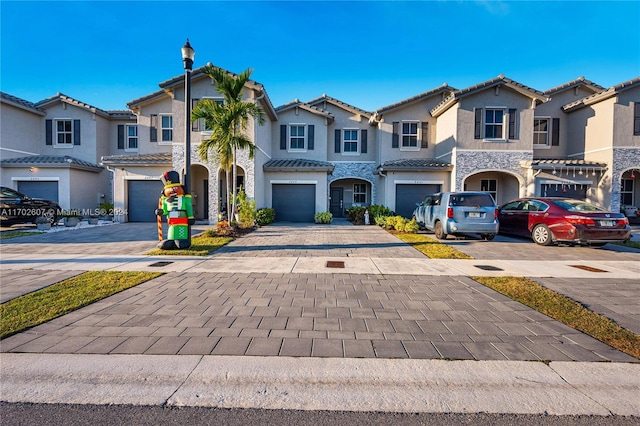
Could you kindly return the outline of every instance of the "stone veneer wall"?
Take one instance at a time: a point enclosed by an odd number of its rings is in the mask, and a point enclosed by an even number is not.
[[[622,174],[627,170],[632,169],[640,169],[640,148],[635,148],[619,149],[613,148],[613,164],[611,188],[611,199],[609,209],[614,212],[619,212],[621,207],[620,203],[621,183]]]
[[[376,169],[377,163],[373,162],[359,162],[347,163],[338,162],[332,163],[335,167],[333,173],[328,176],[328,188],[332,182],[342,179],[352,178],[355,179],[362,179],[368,181],[371,185],[371,205],[376,204]]]
[[[526,161],[531,161],[533,157],[533,152],[515,151],[482,151],[457,151],[455,155],[455,191],[463,190],[463,183],[465,178],[473,174],[484,171],[503,171],[510,172],[522,178],[526,182],[526,173],[521,166],[521,162]]]

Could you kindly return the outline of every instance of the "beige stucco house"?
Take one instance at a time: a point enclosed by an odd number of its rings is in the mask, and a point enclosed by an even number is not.
[[[616,211],[640,205],[640,77],[606,89],[582,77],[542,92],[501,75],[464,89],[443,85],[370,112],[325,95],[306,101],[296,100],[274,108],[263,85],[250,80],[245,87],[244,99],[259,104],[265,113],[265,124],[250,123],[246,134],[257,146],[253,160],[244,151],[238,154],[236,187],[242,187],[259,207],[274,207],[278,221],[312,221],[314,213],[328,211],[341,218],[350,206],[381,204],[409,218],[415,205],[431,192],[458,190],[485,190],[491,192],[499,204],[524,195],[559,195],[585,199]],[[35,104],[2,93],[2,185],[32,191],[35,182],[56,182],[34,195],[57,198],[66,207],[94,206],[102,194],[114,202],[119,221],[151,221],[162,187],[159,176],[170,168],[184,173],[184,144],[187,130],[191,137],[191,192],[195,199],[196,219],[216,224],[226,204],[225,174],[212,152],[207,162],[198,157],[198,145],[211,135],[201,122],[185,123],[184,75],[159,83],[159,90],[129,102],[130,111],[104,111],[60,94]],[[222,99],[201,67],[192,72],[191,107],[204,98]],[[61,132],[51,132],[51,138],[64,142],[49,144],[49,121],[54,128],[62,121]],[[75,120],[80,121],[80,139],[76,146]],[[89,190],[79,189],[73,183],[82,181]]]

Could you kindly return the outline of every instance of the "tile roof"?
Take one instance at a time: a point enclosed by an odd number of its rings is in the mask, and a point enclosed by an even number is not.
[[[20,108],[36,113],[40,115],[45,115],[45,111],[41,109],[35,104],[31,102],[4,92],[0,92],[0,99],[8,103]]]
[[[543,102],[548,99],[544,93],[510,79],[501,74],[497,77],[486,81],[463,89],[454,91],[438,105],[431,109],[430,113],[434,117],[446,111],[460,99],[472,94],[494,87],[501,86],[505,86],[533,99]]]
[[[108,166],[122,166],[137,165],[142,166],[146,165],[150,166],[163,165],[172,165],[172,152],[167,152],[165,153],[142,154],[102,156],[101,163]]]
[[[608,89],[606,91],[594,94],[563,106],[562,108],[564,112],[570,112],[597,103],[615,96],[620,93],[640,85],[640,77],[636,77],[636,78],[623,82]]]
[[[584,86],[590,89],[594,92],[601,92],[607,89],[586,79],[583,75],[581,77],[563,84],[547,90],[543,92],[547,96],[570,89],[574,87]]]
[[[433,159],[400,159],[387,161],[377,167],[382,171],[410,171],[433,170],[451,170],[453,166],[449,163],[443,162]]]
[[[300,159],[272,159],[263,165],[263,171],[285,171],[289,172],[298,171],[320,171],[332,173],[335,167],[332,163],[314,160]]]
[[[99,165],[69,156],[58,156],[37,155],[33,156],[5,159],[1,160],[0,163],[3,167],[36,167],[40,166],[55,167],[66,167],[86,169],[92,169],[98,171],[104,169]]]
[[[314,114],[322,116],[326,118],[330,121],[333,121],[334,115],[324,110],[300,101],[297,98],[290,102],[275,108],[275,111],[279,113],[295,108],[300,108]]]
[[[411,97],[380,108],[375,111],[373,115],[381,114],[397,108],[403,106],[416,102],[429,97],[443,93],[452,92],[458,89],[450,86],[446,83],[443,83],[442,85],[436,88],[429,90],[417,95]]]
[[[350,112],[364,116],[368,119],[371,115],[371,112],[366,111],[327,95],[323,93],[323,95],[319,97],[306,102],[307,104],[312,106],[317,107],[316,105],[326,101],[327,102],[337,106]]]

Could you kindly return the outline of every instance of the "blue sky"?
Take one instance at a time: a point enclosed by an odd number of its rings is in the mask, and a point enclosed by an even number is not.
[[[503,75],[536,89],[545,90],[582,76],[607,88],[640,75],[640,1],[358,1],[234,2],[110,1],[0,1],[1,76],[1,91],[35,102],[60,92],[103,109],[125,109],[127,102],[158,90],[158,83],[183,73],[180,49],[188,36],[196,52],[195,68],[210,62],[235,73],[252,67],[252,79],[264,84],[275,107],[295,99],[308,100],[325,94],[370,111],[437,87],[445,82],[460,89]]]

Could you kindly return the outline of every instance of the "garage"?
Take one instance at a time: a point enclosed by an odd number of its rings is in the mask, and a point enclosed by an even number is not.
[[[158,206],[158,202],[163,190],[163,183],[159,180],[146,180],[142,181],[134,180],[130,180],[127,185],[128,193],[127,203],[128,217],[128,222],[154,222],[158,219],[155,214],[155,210]]]
[[[398,184],[396,187],[396,206],[395,210],[396,214],[407,218],[411,218],[417,203],[421,202],[427,195],[439,192],[441,186],[438,184]]]
[[[315,196],[316,188],[315,184],[272,184],[272,205],[275,210],[276,217],[276,221],[303,222],[313,222],[315,213]]]
[[[32,198],[39,198],[59,202],[58,185],[58,181],[18,181],[17,190],[22,193]]]

